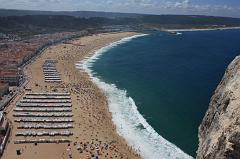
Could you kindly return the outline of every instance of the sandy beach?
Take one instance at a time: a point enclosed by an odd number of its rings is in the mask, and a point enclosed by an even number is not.
[[[52,46],[47,49],[34,61],[30,64],[26,66],[24,71],[28,78],[28,82],[25,89],[20,90],[22,91],[10,105],[5,112],[7,113],[7,118],[10,120],[12,127],[11,135],[2,157],[4,159],[61,159],[72,158],[76,159],[107,158],[122,159],[120,158],[130,159],[141,158],[132,148],[128,146],[125,140],[117,134],[115,126],[112,121],[111,117],[111,113],[109,113],[107,99],[100,89],[93,83],[86,72],[78,70],[75,65],[76,63],[93,54],[94,52],[102,47],[107,45],[112,42],[117,41],[125,37],[136,35],[138,33],[128,32],[122,33],[110,33],[94,35],[80,38],[71,42],[71,43]],[[73,123],[74,128],[68,129],[73,132],[73,135],[68,137],[71,141],[70,143],[61,143],[15,144],[14,141],[21,139],[25,139],[25,137],[16,136],[16,133],[20,131],[17,127],[13,110],[25,94],[31,92],[59,92],[57,93],[66,92],[70,93],[72,103]],[[42,67],[46,59],[53,59],[57,60],[56,67],[60,75],[62,82],[60,83],[46,83],[45,81]],[[41,139],[41,137],[28,137],[28,139]],[[45,137],[46,139],[56,139],[56,136],[52,137]],[[17,154],[18,149],[21,153]]]

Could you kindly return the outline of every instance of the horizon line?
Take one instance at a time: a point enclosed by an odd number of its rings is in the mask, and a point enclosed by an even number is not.
[[[38,12],[36,11],[43,12],[96,12],[109,13],[122,14],[145,15],[161,16],[165,15],[180,16],[199,16],[214,17],[225,18],[229,18],[240,19],[240,17],[226,16],[207,15],[205,14],[173,14],[169,13],[165,14],[161,14],[145,13],[128,12],[116,12],[108,11],[92,10],[42,10],[28,9],[24,9],[8,8],[0,8],[0,10],[7,10],[24,11],[33,11]]]

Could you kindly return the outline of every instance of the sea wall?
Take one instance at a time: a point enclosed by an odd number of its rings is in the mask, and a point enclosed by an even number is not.
[[[199,140],[199,147],[197,153],[197,159],[240,159],[240,56],[237,56],[231,63],[228,67],[222,80],[215,91],[211,99],[209,107],[201,124],[199,128],[199,134],[198,132]]]

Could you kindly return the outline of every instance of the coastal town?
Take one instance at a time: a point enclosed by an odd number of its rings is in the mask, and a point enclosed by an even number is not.
[[[0,33],[0,111],[0,125],[2,130],[1,133],[0,154],[2,155],[5,147],[9,138],[11,130],[11,126],[9,121],[6,117],[6,113],[5,110],[8,105],[21,93],[28,80],[24,75],[23,70],[25,66],[34,58],[38,56],[45,48],[49,46],[66,40],[84,35],[87,32],[64,32],[51,34],[37,35],[29,38],[21,39],[18,35],[14,34],[8,34]],[[20,111],[19,109],[14,111]]]
[[[0,93],[0,97],[1,101],[0,107],[1,111],[5,106],[8,101],[7,99],[14,95],[14,91],[16,94],[16,87],[22,85],[26,80],[23,73],[23,67],[39,54],[47,47],[54,44],[58,43],[62,41],[81,36],[86,34],[85,30],[80,32],[64,32],[51,34],[37,35],[28,38],[22,39],[16,35],[12,34],[8,35],[1,33],[0,36]]]
[[[203,1],[191,0],[121,0],[116,2],[111,0],[104,1],[88,0],[83,1],[71,0],[0,0],[0,159],[194,159],[240,159],[240,44],[240,0]]]
[[[40,35],[36,36],[32,39],[24,40],[17,38],[11,40],[4,38],[1,42],[1,73],[0,71],[1,119],[1,151],[2,158],[49,158],[53,159],[66,158],[86,158],[90,159],[95,158],[140,158],[140,156],[133,148],[129,147],[123,139],[116,132],[116,127],[111,121],[111,115],[108,110],[105,96],[102,93],[91,81],[86,73],[76,68],[75,64],[92,54],[94,49],[98,49],[114,41],[120,40],[122,38],[136,34],[132,32],[106,33],[95,35],[89,35],[85,32],[81,32],[75,33],[68,32],[64,33],[56,33],[52,35]]]

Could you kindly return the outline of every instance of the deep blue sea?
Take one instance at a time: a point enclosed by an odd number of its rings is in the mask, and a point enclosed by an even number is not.
[[[113,120],[118,124],[120,133],[137,147],[141,150],[147,148],[141,148],[133,138],[138,135],[143,136],[136,140],[146,139],[150,141],[149,145],[157,146],[165,144],[167,148],[161,147],[154,151],[160,155],[168,153],[169,155],[161,158],[181,158],[178,152],[183,151],[191,156],[195,157],[198,143],[198,128],[208,107],[210,99],[214,91],[221,79],[227,66],[240,52],[240,30],[219,30],[215,31],[202,31],[182,32],[182,35],[176,35],[164,32],[148,32],[146,36],[125,40],[102,50],[100,55],[91,62],[91,66],[88,66],[96,80],[101,86],[101,82],[108,85],[104,89],[109,98],[109,102],[112,103]],[[152,137],[152,128],[162,137],[174,144],[173,146],[160,139],[159,140]],[[132,110],[140,112],[144,120],[135,113],[131,113]],[[121,131],[128,121],[133,120],[127,124],[134,124]],[[142,131],[142,134],[135,135],[136,131]],[[173,150],[175,145],[182,150]],[[125,100],[120,107],[117,103]],[[134,123],[134,120],[139,120],[138,124]],[[119,117],[114,118],[114,114],[119,115]],[[117,89],[122,92],[116,93]],[[161,153],[156,151],[167,151]],[[150,143],[154,141],[156,145]],[[149,124],[147,127],[145,121]],[[130,102],[125,101],[127,98]],[[126,96],[125,98],[120,96]]]

